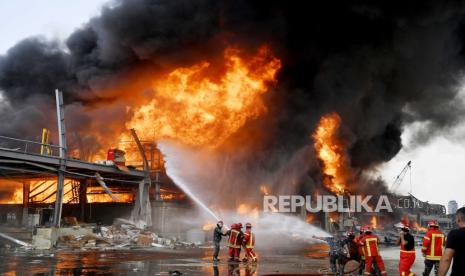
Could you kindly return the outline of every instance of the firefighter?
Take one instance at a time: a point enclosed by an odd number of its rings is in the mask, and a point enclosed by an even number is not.
[[[445,243],[445,236],[443,232],[439,230],[439,226],[437,220],[432,220],[428,222],[428,231],[425,235],[423,239],[422,252],[425,259],[424,264],[425,262],[425,269],[423,275],[425,276],[429,276],[434,266],[434,272],[436,276],[438,275],[439,262],[443,254]]]
[[[360,231],[358,236],[354,240],[358,247],[358,253],[360,257],[359,275],[363,275],[363,273],[365,266],[365,258],[364,247],[360,245],[360,242],[361,240],[364,236],[365,227],[364,226],[360,226]]]
[[[322,237],[312,236],[312,238],[324,241],[325,242],[329,245],[329,256],[330,266],[332,274],[337,275],[343,275],[344,273],[343,268],[344,270],[344,265],[343,263],[345,254],[343,253],[344,249],[344,247],[343,240],[337,235],[333,236],[335,237]]]
[[[385,268],[384,263],[380,254],[378,245],[380,241],[379,237],[373,234],[370,226],[365,226],[365,233],[363,237],[359,243],[364,248],[365,256],[365,270],[364,275],[371,275],[373,272],[373,264],[376,263],[382,275],[387,275]]]
[[[227,234],[229,235],[228,243],[229,251],[229,255],[230,261],[239,261],[239,254],[238,248],[241,247],[237,245],[237,242],[240,238],[240,232],[237,224],[232,224],[230,229]]]
[[[345,271],[345,267],[348,262],[351,261],[355,261],[360,264],[360,256],[358,252],[359,247],[356,241],[356,237],[354,232],[352,231],[348,231],[346,235],[347,236],[345,240],[343,241],[344,247],[343,253],[345,254],[343,262],[344,271]]]
[[[252,231],[252,227],[251,223],[246,223],[246,228],[245,232],[243,236],[243,243],[245,247],[246,254],[246,258],[243,260],[248,261],[257,262],[257,257],[253,249],[254,249],[255,241],[255,235]]]
[[[236,244],[238,247],[238,254],[237,252],[238,256],[239,260],[240,260],[241,251],[242,247],[242,244],[244,232],[242,231],[243,227],[242,223],[238,222],[240,223],[237,223],[238,229],[240,233],[239,235],[239,239],[236,240],[237,244]]]
[[[218,221],[217,225],[214,230],[214,235],[213,239],[214,243],[214,248],[213,261],[219,261],[218,257],[220,249],[220,245],[222,238],[222,236],[226,236],[226,234],[224,234],[222,230],[223,226],[223,221]]]
[[[399,272],[400,276],[414,276],[415,274],[411,272],[411,268],[415,261],[415,257],[414,238],[409,232],[409,228],[408,225],[404,224],[401,229],[397,243],[400,247]]]
[[[359,248],[356,242],[356,239],[355,234],[352,230],[347,232],[347,237],[344,241],[344,250],[346,254],[344,263],[348,262],[346,261],[354,260],[358,262],[360,261],[360,257],[358,252],[358,248]]]

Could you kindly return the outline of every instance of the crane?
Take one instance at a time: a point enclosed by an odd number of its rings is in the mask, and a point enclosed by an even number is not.
[[[390,188],[392,192],[396,192],[397,188],[398,189],[404,178],[407,173],[407,171],[411,171],[411,161],[408,161],[406,165],[404,167],[400,173],[395,179],[394,183],[392,184]]]

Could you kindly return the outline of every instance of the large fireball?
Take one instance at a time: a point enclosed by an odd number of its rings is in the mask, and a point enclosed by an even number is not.
[[[183,143],[187,145],[215,147],[219,145],[240,128],[249,120],[257,117],[267,111],[261,97],[275,81],[275,76],[281,65],[280,60],[272,56],[267,47],[261,47],[254,56],[242,56],[241,51],[236,48],[225,49],[223,58],[225,70],[212,70],[211,63],[204,61],[187,68],[178,68],[170,72],[166,77],[152,82],[155,95],[151,102],[136,109],[134,116],[127,124],[127,128],[134,128],[143,139],[157,140],[162,139],[172,139]]]

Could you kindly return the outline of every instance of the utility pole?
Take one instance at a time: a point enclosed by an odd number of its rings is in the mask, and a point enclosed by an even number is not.
[[[55,91],[56,99],[57,119],[58,127],[59,149],[59,165],[55,205],[53,223],[55,227],[60,227],[61,221],[62,210],[63,196],[63,190],[65,177],[64,175],[66,167],[66,152],[67,148],[66,141],[66,135],[65,126],[64,111],[63,96],[62,92],[57,89]]]

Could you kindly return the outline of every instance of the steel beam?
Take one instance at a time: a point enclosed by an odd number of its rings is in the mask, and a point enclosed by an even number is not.
[[[57,89],[55,91],[56,99],[57,121],[58,125],[59,149],[59,165],[57,185],[55,206],[54,213],[53,223],[56,227],[60,227],[61,223],[61,219],[62,211],[64,183],[65,178],[66,162],[66,153],[67,149],[66,138],[66,132],[64,115],[64,111],[63,96],[62,92]]]
[[[116,174],[122,176],[127,176],[139,178],[141,177],[145,177],[145,172],[140,170],[131,170],[124,172],[115,167],[88,162],[72,159],[67,159],[66,163],[68,170],[86,170],[94,172]],[[45,165],[49,165],[53,166],[58,167],[60,163],[59,158],[50,156],[45,156],[37,154],[26,153],[5,149],[0,149],[0,158],[5,158],[12,159],[12,164],[19,161],[33,162]]]

